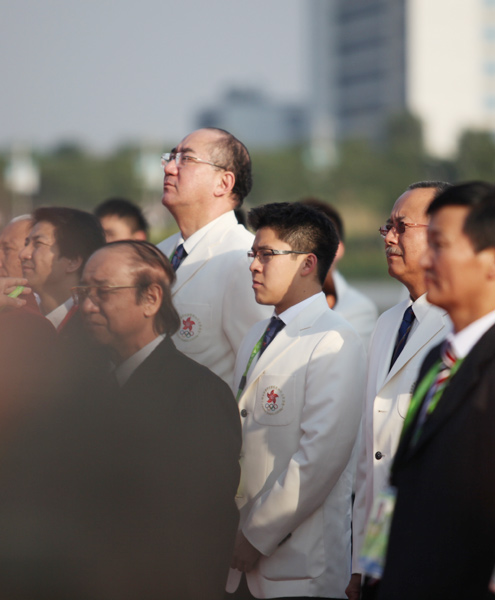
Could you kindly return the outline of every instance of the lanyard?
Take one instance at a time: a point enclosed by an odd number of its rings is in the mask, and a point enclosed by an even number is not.
[[[414,393],[406,416],[401,435],[401,440],[406,431],[410,426],[418,410],[428,391],[431,387],[440,371],[442,364],[441,358],[437,363],[433,365],[421,381],[418,387]],[[449,376],[445,384],[438,389],[432,399],[428,407],[426,412],[428,416],[434,411],[439,401],[448,382],[455,374],[460,367],[464,359],[458,359],[451,369]],[[415,437],[417,439],[419,431]]]
[[[245,387],[248,373],[252,363],[255,357],[259,352],[261,348],[264,336],[265,336],[266,330],[265,330],[260,338],[255,345],[252,351],[244,373],[241,378],[239,385],[238,391],[236,397],[237,403],[240,398]]]

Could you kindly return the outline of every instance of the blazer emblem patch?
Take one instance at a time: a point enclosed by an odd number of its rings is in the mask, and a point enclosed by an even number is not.
[[[178,334],[179,338],[183,341],[191,341],[198,337],[201,331],[202,326],[201,322],[197,316],[190,313],[188,314],[181,315],[181,325]]]
[[[274,415],[280,413],[283,409],[285,405],[285,396],[283,392],[279,387],[275,386],[269,386],[263,391],[261,401],[263,409],[266,413],[270,415]]]

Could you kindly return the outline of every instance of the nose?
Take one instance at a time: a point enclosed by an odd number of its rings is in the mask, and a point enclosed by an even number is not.
[[[99,312],[99,308],[98,304],[94,302],[90,295],[88,295],[88,297],[87,295],[81,304],[80,302],[80,310],[81,310],[83,314],[89,314],[97,312]]]
[[[178,168],[174,158],[174,160],[169,161],[164,164],[164,173],[167,175],[172,175],[177,173],[178,172]]]
[[[251,263],[249,266],[249,270],[252,272],[250,273],[256,272],[260,272],[261,270],[261,264],[257,256],[254,258],[253,258]]]
[[[391,227],[388,231],[384,239],[385,245],[390,245],[395,244],[397,243],[398,235],[397,231],[395,227]]]
[[[27,260],[31,258],[31,244],[26,244],[28,245],[24,246],[19,253],[19,258],[22,262],[22,260]]]

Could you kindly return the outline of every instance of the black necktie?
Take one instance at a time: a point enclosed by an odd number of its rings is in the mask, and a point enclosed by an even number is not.
[[[273,316],[265,332],[263,339],[262,345],[260,351],[259,356],[261,356],[268,346],[273,340],[278,333],[286,325],[279,317]]]
[[[405,346],[407,339],[414,321],[415,316],[411,305],[405,311],[403,317],[399,330],[394,350],[391,361],[390,370]]]
[[[180,265],[187,255],[187,251],[184,248],[183,244],[179,244],[176,248],[171,260],[171,264],[175,272],[177,270]]]

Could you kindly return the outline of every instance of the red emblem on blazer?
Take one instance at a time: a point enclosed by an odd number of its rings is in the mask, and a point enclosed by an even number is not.
[[[186,342],[191,341],[198,337],[201,331],[201,322],[197,315],[190,313],[188,314],[184,314],[180,316],[181,322],[181,326],[177,334],[180,340]]]
[[[273,415],[278,413],[282,411],[285,405],[285,396],[282,390],[276,386],[271,386],[264,389],[262,393],[261,403],[264,411],[269,415]]]
[[[184,330],[188,330],[192,332],[193,328],[193,325],[197,324],[189,317],[188,318],[182,321],[183,328]]]

